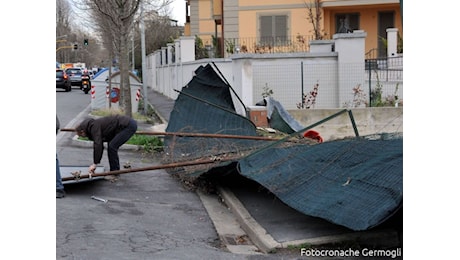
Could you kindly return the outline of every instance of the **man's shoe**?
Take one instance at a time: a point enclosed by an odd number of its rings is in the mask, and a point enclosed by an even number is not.
[[[65,191],[63,190],[56,190],[56,198],[64,198],[65,196]]]
[[[119,175],[117,174],[113,175],[108,175],[104,177],[105,180],[109,180],[111,182],[116,182],[118,179]]]

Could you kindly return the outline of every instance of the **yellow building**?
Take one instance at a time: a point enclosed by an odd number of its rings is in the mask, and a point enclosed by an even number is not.
[[[366,51],[374,57],[386,56],[385,41],[387,28],[397,28],[402,40],[402,18],[400,4],[400,0],[266,0],[262,1],[252,0],[185,0],[187,12],[184,35],[189,36],[197,36],[202,40],[204,47],[214,50],[215,56],[222,57],[235,52],[263,53],[272,52],[289,52],[308,51],[309,41],[316,39],[331,39],[333,34],[340,32],[344,33],[356,30],[364,30],[367,34],[366,43]],[[314,24],[312,20],[319,20]]]

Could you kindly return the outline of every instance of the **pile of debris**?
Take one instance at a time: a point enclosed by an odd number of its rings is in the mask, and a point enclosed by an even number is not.
[[[275,99],[267,99],[267,104],[274,104],[271,110],[278,114],[270,120],[279,120],[272,125],[279,125],[281,119],[284,131],[275,128],[275,133],[267,133],[257,127],[246,116],[237,113],[235,107],[244,105],[220,72],[209,65],[197,69],[193,78],[179,93],[168,123],[166,133],[183,133],[166,135],[163,162],[167,164],[194,162],[207,162],[202,164],[198,163],[188,166],[170,168],[169,172],[192,186],[194,182],[207,183],[206,180],[230,173],[237,173],[262,185],[286,204],[307,215],[319,217],[354,230],[364,230],[377,226],[390,217],[402,207],[402,133],[393,134],[381,133],[371,136],[360,137],[354,123],[351,111],[344,110],[311,126],[304,127],[291,119]],[[355,138],[322,142],[320,135],[309,129],[342,113],[349,113],[356,134]]]

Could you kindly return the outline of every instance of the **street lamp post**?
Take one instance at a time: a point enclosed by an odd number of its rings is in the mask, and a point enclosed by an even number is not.
[[[145,80],[145,75],[146,77],[145,70],[145,66],[146,68],[145,61],[145,57],[146,53],[145,46],[145,32],[144,25],[143,8],[143,4],[141,3],[140,9],[141,7],[140,23],[141,43],[141,51],[142,71],[142,82],[144,97],[144,114],[146,114],[148,110],[147,109],[147,88]]]

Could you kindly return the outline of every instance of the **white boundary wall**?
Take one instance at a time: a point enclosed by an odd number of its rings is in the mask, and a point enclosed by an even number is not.
[[[354,31],[353,33],[335,34],[332,40],[310,42],[310,52],[306,53],[252,54],[234,54],[228,58],[195,60],[194,37],[182,37],[171,44],[151,54],[146,57],[146,74],[144,78],[148,88],[151,88],[173,99],[177,99],[178,91],[191,80],[195,71],[199,66],[214,63],[219,69],[246,106],[252,106],[262,100],[263,87],[267,86],[274,91],[273,97],[277,100],[287,109],[296,109],[301,100],[302,89],[305,94],[310,91],[316,82],[320,85],[315,108],[342,108],[346,102],[352,101],[354,97],[352,89],[359,84],[365,89],[369,84],[366,80],[364,56],[365,48],[365,39],[368,34],[363,31]],[[235,104],[238,112],[243,115],[242,106]],[[400,91],[399,95],[402,99],[402,81],[399,86]],[[175,58],[173,58],[173,48],[175,53]],[[303,87],[302,85],[302,74],[303,70]],[[239,102],[234,98],[235,103]]]

